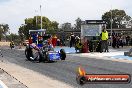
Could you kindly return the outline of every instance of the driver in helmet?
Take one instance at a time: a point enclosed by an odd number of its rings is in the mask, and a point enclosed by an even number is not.
[[[43,43],[43,48],[48,48],[48,51],[53,50],[53,48],[52,44],[50,44],[46,39]]]

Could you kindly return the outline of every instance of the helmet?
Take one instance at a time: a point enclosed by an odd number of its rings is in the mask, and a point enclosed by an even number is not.
[[[48,43],[48,41],[46,40],[43,42]]]
[[[46,39],[43,43],[44,45],[48,44],[48,41]]]

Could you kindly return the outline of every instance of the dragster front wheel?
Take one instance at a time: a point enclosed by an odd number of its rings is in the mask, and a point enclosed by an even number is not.
[[[64,49],[61,49],[60,52],[60,56],[61,60],[65,60],[66,57],[66,53]]]

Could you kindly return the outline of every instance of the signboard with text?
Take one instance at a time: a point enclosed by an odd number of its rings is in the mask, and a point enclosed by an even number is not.
[[[100,36],[101,31],[102,27],[101,25],[97,24],[89,24],[87,25],[82,25],[81,32],[82,36]]]

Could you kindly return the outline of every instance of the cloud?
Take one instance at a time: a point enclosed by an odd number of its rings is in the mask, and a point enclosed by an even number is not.
[[[101,19],[102,14],[107,11],[108,11],[112,8],[113,9],[124,9],[128,15],[132,16],[132,10],[131,12],[132,6],[131,8],[132,4],[130,0],[5,0],[0,0],[0,14],[1,12],[0,17],[0,23],[8,23],[12,32],[17,33],[19,26],[24,23],[24,19],[30,17],[32,17],[37,14],[40,14],[40,10],[39,8],[41,3],[42,7],[42,13],[43,15],[48,17],[49,19],[58,21],[59,23],[70,22],[74,23],[76,18],[79,17],[83,19],[83,20],[90,19]],[[35,13],[35,10],[38,10],[38,13]],[[4,4],[3,2],[4,1]]]

